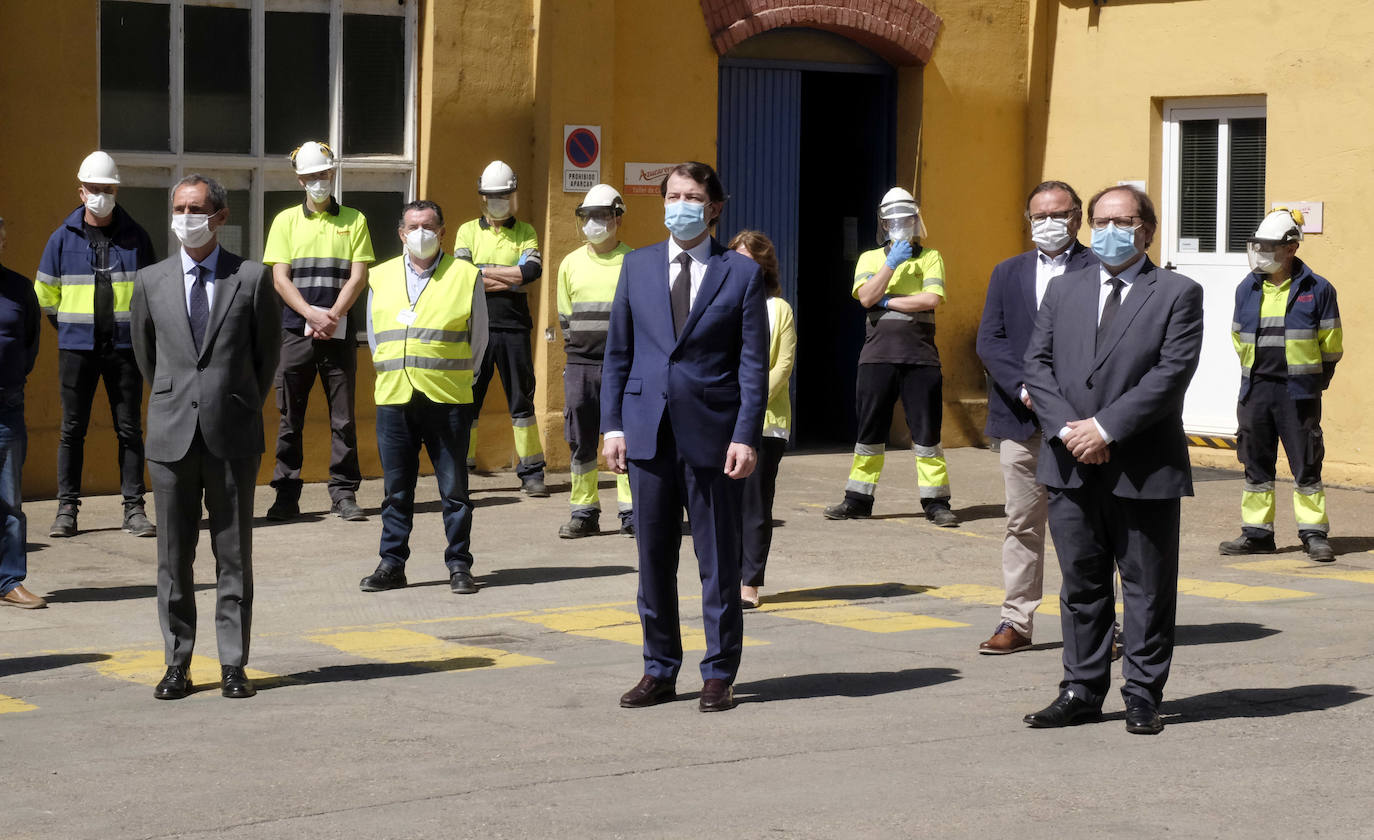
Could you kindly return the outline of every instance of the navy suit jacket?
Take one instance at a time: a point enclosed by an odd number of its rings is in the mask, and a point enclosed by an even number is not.
[[[1036,475],[1041,484],[1057,488],[1080,488],[1091,469],[1113,495],[1133,499],[1168,499],[1192,494],[1191,472],[1182,419],[1183,395],[1198,365],[1203,333],[1203,293],[1200,285],[1183,275],[1157,267],[1147,258],[1099,348],[1096,344],[1100,279],[1098,266],[1064,274],[1049,283],[1025,357],[1026,384],[1046,433]],[[1109,460],[1103,465],[1084,465],[1076,460],[1056,435],[1068,420],[1094,418],[1113,438]]]
[[[1024,356],[1036,319],[1037,248],[1002,261],[994,269],[990,279],[975,349],[992,379],[985,433],[991,437],[1019,441],[1029,439],[1039,429],[1037,416],[1021,402],[1020,390],[1025,381]],[[1092,251],[1076,240],[1070,245],[1065,273],[1097,265],[1099,261]]]
[[[671,309],[667,241],[630,252],[624,260],[612,308],[603,366],[601,429],[625,432],[628,459],[650,459],[656,456],[659,430],[666,416],[679,454],[690,466],[723,468],[731,441],[759,447],[767,396],[769,330],[765,306],[765,294],[759,268],[751,259],[726,249],[713,239],[708,267],[680,336],[675,339]]]

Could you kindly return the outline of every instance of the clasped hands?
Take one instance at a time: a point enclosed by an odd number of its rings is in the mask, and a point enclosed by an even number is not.
[[[1108,445],[1099,432],[1096,424],[1092,418],[1077,420],[1066,421],[1067,432],[1060,434],[1061,440],[1072,455],[1082,463],[1092,465],[1106,463],[1110,458],[1110,451]]]
[[[323,339],[331,338],[339,322],[339,318],[330,311],[313,308],[305,316],[306,322],[305,337]]]

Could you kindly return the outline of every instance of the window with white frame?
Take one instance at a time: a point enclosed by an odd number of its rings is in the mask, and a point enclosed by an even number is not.
[[[257,259],[262,253],[266,230],[277,212],[304,200],[287,156],[305,140],[326,140],[341,159],[335,190],[340,202],[361,210],[369,219],[378,259],[399,254],[399,242],[385,233],[415,189],[416,0],[100,0],[100,143],[116,157],[121,173],[120,203],[151,232],[160,256],[171,251],[172,239],[158,235],[170,213],[168,188],[184,174],[197,171],[220,180],[229,192],[230,220],[220,239],[229,250]]]
[[[1173,168],[1175,176],[1166,180],[1166,207],[1173,219],[1167,251],[1186,260],[1194,256],[1244,254],[1247,238],[1252,234],[1265,214],[1266,121],[1264,106],[1217,107],[1180,105],[1169,108],[1166,117],[1166,169]]]

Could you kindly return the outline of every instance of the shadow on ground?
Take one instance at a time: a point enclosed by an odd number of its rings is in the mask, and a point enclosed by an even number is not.
[[[150,598],[156,598],[156,585],[122,585],[106,587],[87,587],[55,590],[45,597],[51,603],[71,603],[100,602]],[[195,584],[195,591],[202,591],[215,588],[215,583],[207,583]]]
[[[40,655],[4,660],[0,660],[0,677],[10,676],[38,671],[49,670],[75,665],[107,660],[111,658],[107,653],[80,653],[78,654],[58,654]]]
[[[1167,723],[1185,723],[1243,718],[1277,717],[1296,713],[1329,710],[1370,697],[1349,685],[1311,684],[1286,688],[1258,688],[1225,690],[1165,701],[1160,710]]]
[[[578,579],[606,577],[633,574],[637,571],[635,567],[623,565],[603,565],[590,567],[566,566],[518,568],[494,570],[488,574],[475,576],[475,580],[481,588],[501,586],[530,585]],[[419,587],[449,585],[449,578],[409,583],[410,588]]]
[[[892,672],[850,673],[839,672],[792,675],[735,684],[738,703],[762,702],[829,697],[869,697],[918,689],[940,684],[961,678],[958,670],[950,668],[915,668]]]

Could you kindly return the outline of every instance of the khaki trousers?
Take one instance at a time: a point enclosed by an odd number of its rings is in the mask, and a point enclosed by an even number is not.
[[[1042,601],[1044,570],[1044,552],[1048,513],[1048,496],[1046,488],[1035,479],[1042,437],[1039,432],[1025,441],[1002,440],[1000,444],[1000,461],[1005,487],[1005,507],[1007,519],[1002,554],[1005,596],[1001,612],[1002,619],[1027,638],[1032,638],[1033,614]]]

